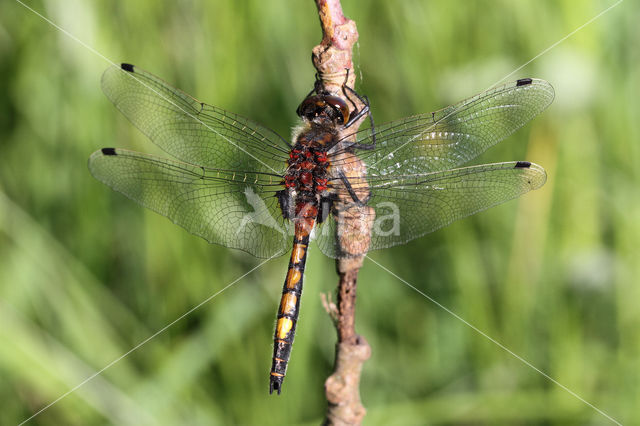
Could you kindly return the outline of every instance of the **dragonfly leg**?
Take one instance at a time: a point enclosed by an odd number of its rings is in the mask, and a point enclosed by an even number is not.
[[[358,149],[370,150],[375,148],[376,143],[375,134],[375,125],[370,109],[370,103],[367,96],[358,94],[357,92],[346,84],[349,74],[349,70],[347,67],[345,81],[343,84],[342,89],[344,95],[347,99],[354,107],[354,112],[345,125],[344,128],[348,128],[356,122],[360,120],[364,115],[368,115],[372,133],[372,138],[373,142],[370,144],[361,144],[357,145]],[[362,109],[358,109],[356,105],[352,100],[347,92],[348,91],[356,97],[364,105]]]
[[[356,91],[345,84],[342,88],[343,93],[347,99],[354,107],[354,113],[350,117],[348,121],[344,126],[346,129],[352,125],[362,117],[368,114],[373,126],[373,120],[370,113],[370,103],[366,95],[359,95]],[[358,98],[362,102],[364,106],[359,110],[356,105],[347,93],[347,90]]]
[[[346,175],[340,170],[338,174],[344,184],[346,188],[354,203],[360,207],[365,206],[371,198],[371,194],[370,191],[364,200],[360,200],[348,179]]]
[[[337,199],[337,194],[329,194],[331,195],[321,197],[319,206],[317,222],[322,224],[326,219],[331,211],[334,203]]]
[[[348,128],[349,127],[359,120],[363,116],[368,114],[372,125],[373,127],[373,121],[372,117],[370,113],[370,108],[368,103],[368,99],[365,95],[364,99],[367,99],[367,102],[363,107],[362,109],[358,110],[356,110],[354,114],[350,117],[348,121],[344,126],[344,128]],[[351,89],[347,87],[348,89],[353,90]]]

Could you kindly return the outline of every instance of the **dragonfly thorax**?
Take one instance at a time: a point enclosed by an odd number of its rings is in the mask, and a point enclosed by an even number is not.
[[[322,194],[328,189],[329,173],[329,161],[326,150],[331,147],[336,138],[336,132],[314,126],[310,126],[297,136],[296,142],[289,154],[288,167],[283,182],[286,188],[284,196],[280,201],[284,216],[288,218],[307,216],[305,212],[313,207],[317,207]]]

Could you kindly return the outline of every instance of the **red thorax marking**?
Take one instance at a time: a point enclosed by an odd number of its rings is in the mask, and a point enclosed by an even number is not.
[[[305,171],[300,174],[300,180],[304,186],[309,186],[311,185],[313,181],[313,177],[311,173]]]

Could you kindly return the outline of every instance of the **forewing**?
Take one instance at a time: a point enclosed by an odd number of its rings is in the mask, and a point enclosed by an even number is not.
[[[257,257],[265,258],[279,255],[288,251],[288,224],[283,221],[275,191],[280,187],[278,177],[263,173],[237,173],[221,171],[125,150],[105,148],[92,154],[89,160],[89,169],[95,178],[147,208],[167,217],[190,232],[210,242],[245,251]]]
[[[392,178],[372,177],[367,180],[371,190],[371,197],[367,204],[375,213],[375,217],[361,215],[362,229],[366,229],[365,224],[369,219],[373,221],[369,251],[402,244],[443,227],[455,221],[517,197],[531,190],[540,188],[546,180],[546,173],[540,166],[527,162],[506,162],[468,167],[412,176],[397,176]],[[328,256],[341,257],[336,237],[339,229],[333,214],[320,229],[316,230],[316,239],[321,250]],[[353,207],[366,211],[354,204]],[[349,196],[345,192],[340,197]]]
[[[366,163],[368,176],[407,175],[428,173],[458,167],[479,155],[489,148],[510,135],[546,108],[554,99],[554,90],[547,81],[536,79],[522,79],[515,82],[503,85],[436,112],[409,117],[381,125],[375,127],[375,148],[370,150],[358,149],[357,154]],[[357,133],[358,143],[368,145],[374,144],[373,132],[368,129]]]
[[[102,88],[105,94],[129,120],[162,149],[182,161],[217,169],[272,172],[277,173],[282,172],[286,166],[289,145],[274,132],[243,117],[200,102],[151,74],[132,65],[123,64],[119,66],[112,66],[105,71],[102,78]]]

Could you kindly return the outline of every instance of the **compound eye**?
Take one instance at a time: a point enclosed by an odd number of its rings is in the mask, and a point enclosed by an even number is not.
[[[305,98],[298,107],[296,111],[297,115],[300,117],[306,116],[310,108],[314,103],[314,101],[309,98]]]
[[[304,117],[308,119],[312,119],[315,116],[321,111],[326,108],[327,104],[322,98],[316,95],[317,96],[311,96],[302,101],[296,112],[299,117]]]
[[[344,125],[348,122],[349,118],[349,109],[347,104],[342,98],[335,96],[325,96],[325,101],[335,110],[340,113],[341,117],[340,124]]]

